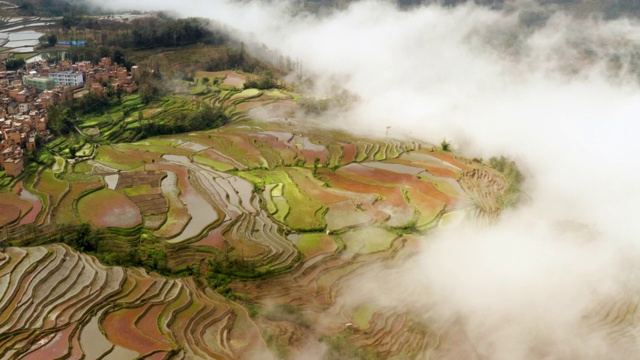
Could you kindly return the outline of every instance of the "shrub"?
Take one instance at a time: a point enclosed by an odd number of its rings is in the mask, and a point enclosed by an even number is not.
[[[446,139],[443,139],[442,143],[441,141],[441,147],[443,151],[449,151],[450,149],[451,144]]]

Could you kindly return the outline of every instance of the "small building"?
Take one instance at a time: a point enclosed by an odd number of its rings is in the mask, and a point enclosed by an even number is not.
[[[18,146],[14,145],[8,147],[1,152],[0,153],[0,167],[4,168],[6,174],[12,176],[16,176],[20,174],[24,169],[23,149]]]
[[[13,176],[14,177],[20,175],[24,169],[24,161],[22,157],[11,157],[13,158],[6,159],[4,162],[5,174],[9,176]]]
[[[48,106],[55,105],[57,101],[58,96],[56,92],[50,91],[46,91],[42,93],[41,93],[39,97],[40,102],[41,100],[42,107],[46,109]]]
[[[131,83],[133,84],[127,84],[122,86],[123,91],[129,94],[133,93],[134,92],[138,89],[138,87],[136,83]]]
[[[31,108],[31,104],[29,103],[20,103],[19,106],[19,111],[21,114],[25,114],[28,113]]]
[[[103,57],[99,62],[99,66],[107,68],[111,66],[112,62],[110,57]]]
[[[18,103],[14,102],[11,102],[7,107],[7,111],[8,115],[14,115],[18,114],[19,110],[19,108]]]
[[[8,145],[11,146],[20,144],[20,134],[17,130],[13,129],[8,129],[6,130],[5,130],[3,135]]]
[[[90,93],[95,95],[100,96],[104,93],[105,89],[101,84],[96,82],[97,83],[92,83],[91,87],[89,89]]]
[[[30,136],[27,138],[26,147],[28,151],[32,151],[36,150],[36,140],[35,136]]]
[[[37,132],[41,132],[46,130],[47,128],[45,119],[41,119],[36,122],[35,127]]]
[[[28,76],[23,78],[23,82],[25,86],[30,86],[36,88],[38,92],[40,92],[55,89],[55,84],[54,79],[50,78]]]
[[[84,47],[88,44],[86,40],[73,40],[71,41],[59,41],[56,43],[56,47]]]

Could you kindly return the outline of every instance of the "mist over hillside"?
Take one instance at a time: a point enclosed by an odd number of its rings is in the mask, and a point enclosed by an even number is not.
[[[468,2],[455,6],[421,5],[403,9],[383,1],[360,1],[324,17],[295,11],[291,3],[234,2],[218,1],[207,3],[186,0],[179,2],[140,1],[135,4],[114,0],[114,8],[134,7],[141,10],[171,10],[182,16],[204,16],[234,27],[239,40],[256,41],[300,61],[315,81],[317,94],[328,94],[336,83],[360,99],[347,110],[331,113],[320,119],[306,119],[359,134],[417,138],[435,143],[445,138],[467,155],[482,157],[504,154],[513,158],[526,170],[528,199],[490,225],[462,224],[430,235],[420,253],[401,268],[389,269],[379,266],[354,281],[344,299],[377,301],[384,306],[413,309],[443,330],[463,334],[449,346],[448,358],[512,359],[565,358],[633,358],[640,354],[638,318],[633,311],[621,323],[607,322],[605,314],[618,304],[636,301],[640,287],[640,228],[634,218],[640,195],[636,188],[640,178],[640,164],[637,160],[640,105],[640,24],[635,19],[607,13],[607,6],[593,2],[505,2],[496,6],[481,6]],[[634,11],[632,2],[607,2]],[[588,16],[575,16],[581,5]],[[605,321],[592,320],[604,315]]]

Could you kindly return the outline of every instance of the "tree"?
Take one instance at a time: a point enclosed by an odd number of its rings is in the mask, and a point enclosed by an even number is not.
[[[275,78],[273,73],[269,70],[265,70],[261,76],[257,79],[249,79],[245,82],[244,87],[245,89],[254,88],[264,90],[266,89],[277,88],[278,84]]]
[[[53,106],[49,106],[47,110],[48,118],[48,127],[54,134],[58,135],[65,134],[69,133],[71,122],[68,117],[70,112],[69,113],[68,109],[63,109],[62,105],[57,105]]]
[[[442,143],[441,141],[442,150],[444,151],[448,151],[450,150],[450,146],[451,144],[445,139],[443,139]]]
[[[114,62],[122,66],[123,66],[126,64],[126,60],[124,52],[120,49],[115,48],[113,51],[112,57]]]
[[[206,84],[205,85],[209,83],[210,79],[209,81],[209,78],[205,77],[201,79],[202,84]]]
[[[11,57],[5,60],[5,64],[7,68],[7,70],[17,70],[21,68],[25,65],[25,61],[24,59]]]
[[[83,223],[75,227],[74,227],[71,233],[66,235],[64,241],[66,244],[71,246],[81,251],[86,251],[88,252],[97,250],[97,243],[96,234],[92,230],[90,225],[86,223]]]
[[[47,36],[47,41],[50,47],[51,46],[55,46],[57,43],[57,37],[55,33],[52,33]]]

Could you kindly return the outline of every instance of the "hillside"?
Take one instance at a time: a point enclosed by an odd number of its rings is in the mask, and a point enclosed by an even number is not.
[[[299,94],[280,89],[241,89],[246,80],[257,76],[232,71],[196,72],[193,81],[181,81],[177,91],[146,104],[133,95],[101,115],[84,116],[78,127],[83,133],[59,138],[48,146],[55,161],[11,182],[0,195],[3,212],[0,235],[6,248],[0,255],[0,327],[0,358],[106,358],[118,359],[245,358],[270,351],[276,357],[293,358],[310,343],[323,343],[329,358],[401,358],[421,356],[438,348],[438,338],[425,323],[408,313],[380,308],[368,303],[345,303],[339,295],[348,281],[374,264],[395,265],[407,260],[433,229],[468,218],[481,222],[492,221],[502,207],[497,201],[508,185],[505,177],[489,166],[411,139],[369,139],[305,123]],[[135,139],[149,123],[161,127],[206,105],[223,109],[228,123],[216,129]],[[174,61],[172,50],[154,55]],[[269,120],[258,114],[271,113]],[[68,154],[72,147],[77,159]]]

